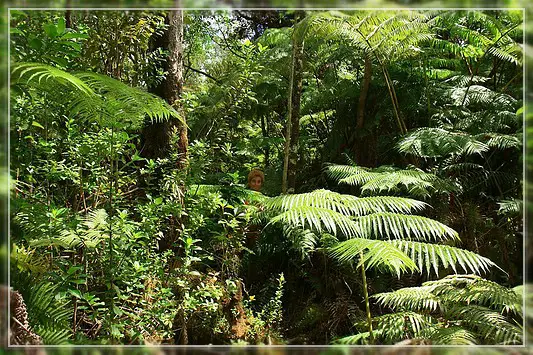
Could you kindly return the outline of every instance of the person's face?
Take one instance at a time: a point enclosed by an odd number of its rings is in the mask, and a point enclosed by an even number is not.
[[[251,189],[256,191],[260,191],[260,190],[262,186],[262,180],[260,177],[256,176],[250,180],[250,187]]]

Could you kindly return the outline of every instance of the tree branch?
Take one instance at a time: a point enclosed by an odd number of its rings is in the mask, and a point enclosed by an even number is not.
[[[186,68],[191,70],[195,72],[203,75],[213,80],[218,83],[220,83],[220,81],[209,74],[200,70],[194,68],[188,65],[184,64],[183,66]]]

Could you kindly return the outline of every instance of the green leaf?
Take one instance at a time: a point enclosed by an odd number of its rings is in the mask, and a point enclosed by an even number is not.
[[[32,126],[38,127],[42,129],[44,129],[44,128],[39,122],[35,121],[33,121],[32,124]]]
[[[60,35],[64,33],[65,29],[65,21],[64,17],[60,17],[57,24],[57,33]]]
[[[37,38],[33,38],[28,41],[28,43],[29,47],[34,49],[39,51],[42,46],[42,41]]]
[[[43,26],[44,28],[44,30],[48,37],[53,38],[57,37],[58,33],[58,29],[56,25],[52,23],[48,23]]]
[[[81,299],[82,297],[82,295],[80,291],[76,289],[69,289],[68,292],[70,294],[77,298]]]
[[[61,39],[85,39],[89,38],[89,36],[85,34],[81,33],[73,32],[67,32],[61,36]]]

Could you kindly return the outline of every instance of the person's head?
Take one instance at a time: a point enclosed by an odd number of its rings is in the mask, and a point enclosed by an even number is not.
[[[248,178],[248,184],[249,188],[256,191],[260,191],[262,187],[264,180],[264,173],[258,169],[254,169],[249,173]]]

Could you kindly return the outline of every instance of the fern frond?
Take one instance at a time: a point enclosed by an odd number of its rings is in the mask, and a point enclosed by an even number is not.
[[[88,72],[74,74],[79,78],[85,82],[91,89],[104,97],[108,107],[112,107],[116,114],[120,114],[125,119],[131,120],[130,116],[139,116],[138,120],[141,122],[145,115],[153,121],[162,121],[167,120],[173,117],[178,119],[183,123],[185,122],[177,111],[163,100],[155,95],[127,85],[119,81],[104,75]]]
[[[395,274],[399,277],[402,272],[417,270],[416,264],[405,254],[396,247],[384,241],[357,238],[344,241],[330,248],[330,255],[340,262],[350,261],[360,257],[363,253],[363,258],[359,260],[359,265],[365,265],[365,269],[376,268],[385,270]]]
[[[419,169],[399,169],[391,167],[382,167],[371,170],[356,166],[330,165],[326,168],[327,175],[341,183],[350,185],[361,186],[361,191],[373,193],[385,191],[390,192],[396,192],[403,188],[410,194],[416,196],[429,196],[431,191],[451,191],[456,188],[451,184],[433,174],[427,173]]]
[[[406,215],[388,212],[380,212],[356,218],[356,223],[364,235],[368,238],[385,239],[399,239],[410,240],[411,238],[424,241],[431,240],[440,241],[449,239],[454,240],[459,240],[458,233],[451,228],[435,220],[420,216],[410,215]]]
[[[104,126],[114,126],[118,122],[138,128],[144,123],[145,116],[154,121],[160,121],[167,120],[173,117],[184,123],[183,119],[176,110],[163,100],[155,95],[127,85],[119,81],[103,75],[89,72],[84,72],[72,74],[47,65],[36,63],[19,63],[14,65],[13,73],[14,83],[35,87],[40,92],[45,92],[55,101],[68,107],[70,114],[82,116],[89,120],[95,121]]]
[[[440,128],[434,128],[424,127],[411,132],[398,143],[398,150],[403,153],[406,153],[425,158],[430,158],[441,157],[453,154],[466,155],[480,154],[490,149],[487,145],[477,140],[469,134],[457,132],[453,132]]]
[[[510,344],[521,344],[523,341],[523,332],[521,328],[508,322],[504,316],[488,308],[476,305],[468,305],[470,306],[456,307],[452,308],[449,312],[450,316],[456,318],[461,319],[461,323],[468,325],[477,329],[477,333],[482,337],[488,340],[490,343],[507,345]]]
[[[523,201],[518,199],[515,199],[511,200],[503,200],[497,203],[499,204],[498,214],[503,215],[512,216],[516,216],[521,215],[523,206]]]
[[[439,297],[445,302],[452,304],[459,302],[466,304],[477,304],[483,306],[490,307],[500,312],[522,314],[522,297],[514,291],[500,285],[492,281],[484,279],[476,275],[450,275],[442,279],[434,281],[428,281],[423,284],[430,292]]]
[[[303,259],[309,256],[312,251],[314,251],[318,242],[318,237],[315,233],[308,229],[293,228],[289,227],[285,227],[283,231],[286,238],[291,241],[294,249],[296,249],[302,258]]]
[[[38,275],[42,274],[48,270],[49,261],[42,255],[36,254],[34,249],[27,249],[23,246],[19,246],[15,244],[13,244],[10,257],[11,265],[15,265],[19,270],[24,271],[30,271],[33,275]]]
[[[280,222],[294,227],[307,228],[321,233],[324,229],[336,236],[338,228],[345,237],[352,237],[361,236],[360,230],[353,220],[341,213],[325,208],[306,206],[295,207],[272,218],[267,225],[268,225]]]
[[[370,339],[370,333],[368,332],[362,332],[357,334],[337,339],[337,340],[333,341],[333,344],[342,345],[359,345],[368,344],[368,343]],[[378,337],[382,334],[381,330],[377,329],[373,331],[373,335],[374,337]]]
[[[470,271],[475,273],[486,272],[493,266],[501,269],[489,259],[472,252],[462,249],[446,245],[429,244],[420,242],[400,240],[387,241],[412,258],[411,259],[416,261],[419,271],[430,274],[432,269],[438,277],[439,266],[446,268],[451,267],[457,274],[457,265],[460,265],[467,273]]]
[[[433,321],[432,317],[414,312],[410,311],[404,311],[395,313],[387,314],[373,318],[373,321],[377,322],[376,329],[380,329],[382,331],[383,337],[386,342],[391,343],[408,338],[418,338],[422,332],[424,330],[432,326]]]
[[[477,342],[475,334],[468,330],[458,326],[451,326],[447,328],[439,328],[434,331],[429,338],[433,344],[438,345],[473,345],[477,344]]]
[[[378,303],[384,306],[389,307],[395,310],[409,310],[419,312],[432,312],[443,309],[441,302],[438,296],[432,293],[432,288],[422,286],[420,287],[414,287],[402,288],[392,292],[376,294],[371,297],[376,299]]]
[[[307,206],[325,208],[348,215],[352,215],[359,216],[377,212],[384,212],[388,211],[402,213],[408,213],[412,211],[419,211],[428,206],[426,203],[412,199],[386,196],[368,197],[359,198],[351,195],[341,194],[324,189],[320,189],[309,193],[277,196],[264,201],[265,210],[277,212],[286,211],[294,208]]]
[[[91,87],[74,75],[68,73],[55,67],[39,63],[18,63],[12,66],[11,80],[13,84],[19,83],[23,83],[31,85],[36,85],[40,87],[50,83],[50,81],[55,82],[75,90],[84,97],[94,95],[94,92]]]

